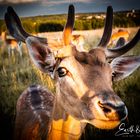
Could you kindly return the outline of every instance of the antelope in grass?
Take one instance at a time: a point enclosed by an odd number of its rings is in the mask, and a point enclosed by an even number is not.
[[[72,44],[77,47],[75,48],[79,51],[86,51],[84,48],[85,41],[85,37],[83,35],[79,34],[74,34],[75,35],[72,35],[71,40],[71,44]],[[56,35],[52,35],[55,37],[52,38],[51,36],[51,42],[52,40],[51,44],[53,44],[53,41],[55,44],[57,40],[58,43],[63,41],[63,39],[59,34],[59,37],[56,37]],[[36,36],[41,37],[43,37],[47,35],[40,33]]]
[[[3,46],[8,48],[8,54],[10,58],[10,56],[14,56],[14,55],[16,51],[19,52],[19,55],[22,56],[22,42],[20,41],[18,41],[12,37],[7,35],[6,31],[5,31],[1,33],[1,37],[3,44]]]
[[[129,36],[130,36],[128,31],[127,30],[119,29],[118,32],[113,33],[110,40],[109,44],[110,46],[119,47],[123,46],[127,41],[128,43]]]
[[[89,123],[94,126],[101,129],[112,129],[118,126],[120,122],[126,119],[128,115],[127,107],[118,95],[113,91],[112,82],[120,80],[126,77],[139,67],[140,63],[140,56],[121,56],[124,54],[136,45],[140,38],[140,29],[133,39],[127,44],[121,47],[111,49],[106,47],[110,39],[112,30],[113,10],[111,6],[107,7],[107,12],[105,25],[103,34],[99,43],[96,48],[91,49],[89,52],[79,52],[71,42],[72,34],[74,23],[75,10],[73,5],[69,6],[67,21],[63,33],[63,41],[52,45],[49,39],[32,36],[23,29],[19,18],[12,8],[13,7],[8,7],[5,17],[7,27],[12,36],[18,40],[26,43],[30,56],[35,66],[39,68],[43,72],[49,74],[55,81],[56,89],[56,93],[51,93],[47,87],[43,87],[39,85],[33,85],[26,89],[20,96],[17,102],[15,129],[15,136],[17,140],[78,140],[80,137],[87,123]],[[107,62],[110,58],[112,62]]]
[[[81,52],[86,50],[84,48],[85,41],[85,37],[82,35],[78,34],[76,35],[72,35],[71,42],[75,47],[76,45],[76,49]]]

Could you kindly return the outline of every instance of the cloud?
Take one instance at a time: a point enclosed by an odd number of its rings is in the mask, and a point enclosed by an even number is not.
[[[0,4],[8,4],[6,3],[10,4],[9,3],[13,4],[24,3],[28,3],[40,1],[41,0],[0,0]]]
[[[51,5],[63,4],[68,3],[76,3],[80,2],[83,3],[87,3],[95,1],[96,0],[42,0],[43,5],[44,4]]]
[[[38,2],[43,4],[50,5],[55,5],[69,3],[88,3],[93,2],[98,0],[0,0],[0,5],[5,4],[14,4],[29,3]]]

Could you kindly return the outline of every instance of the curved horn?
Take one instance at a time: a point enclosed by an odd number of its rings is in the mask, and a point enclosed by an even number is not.
[[[73,5],[70,5],[68,11],[68,13],[67,22],[63,31],[63,35],[64,43],[65,45],[69,45],[71,40],[74,23],[75,17],[75,10]]]
[[[135,46],[140,39],[140,28],[132,40],[125,45],[121,47],[111,49],[107,49],[107,47],[105,51],[107,58],[114,58],[119,56],[122,55],[127,52]]]
[[[104,30],[102,37],[98,45],[100,47],[106,47],[106,46],[108,43],[110,39],[112,33],[112,29],[113,17],[113,8],[110,6],[107,7],[106,19],[105,23]]]
[[[18,16],[12,7],[9,6],[7,9],[7,12],[5,14],[5,20],[7,28],[8,29],[10,34],[19,41],[25,42],[25,39],[29,36],[34,36],[26,32],[23,28],[20,20]],[[46,44],[47,43],[47,39],[45,38],[36,37],[41,41],[41,42]]]

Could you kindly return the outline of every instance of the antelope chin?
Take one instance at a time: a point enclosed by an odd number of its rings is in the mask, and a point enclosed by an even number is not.
[[[100,129],[112,129],[116,127],[120,124],[120,120],[101,120],[95,119],[89,122],[87,123],[89,123],[96,127]]]

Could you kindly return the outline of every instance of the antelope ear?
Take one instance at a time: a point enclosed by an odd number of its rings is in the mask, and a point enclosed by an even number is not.
[[[125,78],[134,72],[140,65],[140,56],[121,56],[123,57],[119,57],[115,59],[111,62],[111,66],[113,71],[113,81],[118,81]]]
[[[48,72],[48,73],[52,72],[53,67],[55,63],[55,58],[53,54],[49,48],[48,48],[47,44],[43,44],[39,39],[35,37],[30,36],[25,40],[28,50],[29,50],[29,54],[34,64],[43,72]]]

